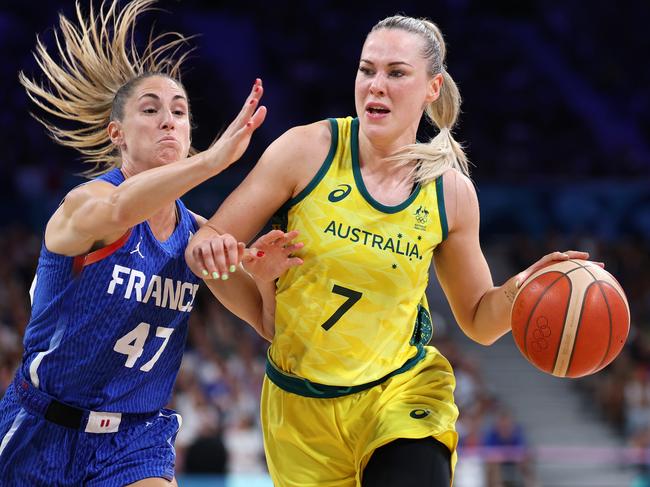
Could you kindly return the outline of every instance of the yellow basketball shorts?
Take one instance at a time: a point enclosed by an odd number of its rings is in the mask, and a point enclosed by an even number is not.
[[[425,347],[426,355],[413,368],[391,377],[381,384],[357,393],[328,399],[307,397],[285,391],[265,377],[261,401],[261,413],[266,457],[270,474],[276,487],[340,487],[361,486],[362,473],[374,450],[394,440],[401,438],[414,439],[432,436],[449,448],[452,453],[452,473],[456,462],[457,433],[454,426],[459,413],[453,398],[455,379],[449,362],[433,347]]]

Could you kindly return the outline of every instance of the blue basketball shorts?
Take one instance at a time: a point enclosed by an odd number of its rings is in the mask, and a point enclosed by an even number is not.
[[[47,396],[40,392],[30,395],[24,393],[34,386],[17,380],[10,385],[0,403],[0,486],[51,486],[120,487],[146,478],[161,477],[171,481],[174,476],[175,454],[174,441],[181,424],[181,416],[171,410],[163,409],[145,417],[99,418],[93,413],[86,411],[79,424],[63,426],[60,420],[62,412],[47,406]]]

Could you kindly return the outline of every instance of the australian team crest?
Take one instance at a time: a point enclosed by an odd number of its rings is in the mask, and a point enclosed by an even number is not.
[[[427,227],[430,212],[425,208],[421,205],[415,210],[414,214],[416,222],[414,228],[420,230],[426,230],[426,225]]]

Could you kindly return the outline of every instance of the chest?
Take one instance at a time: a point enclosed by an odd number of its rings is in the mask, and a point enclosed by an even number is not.
[[[422,192],[408,204],[399,207],[386,207],[385,211],[370,204],[359,190],[352,184],[339,184],[335,181],[330,183],[324,181],[324,185],[289,211],[288,228],[300,231],[300,238],[305,244],[300,256],[306,261],[317,262],[324,267],[361,268],[392,273],[397,269],[403,269],[409,272],[419,272],[419,268],[428,268],[433,250],[442,239],[442,235],[432,195]]]
[[[370,199],[379,203],[385,206],[392,207],[398,206],[409,199],[417,187],[408,173],[401,176],[393,177],[387,177],[383,175],[360,169],[359,173],[360,177],[358,181],[363,187]]]

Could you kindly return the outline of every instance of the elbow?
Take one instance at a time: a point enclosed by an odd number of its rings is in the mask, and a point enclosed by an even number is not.
[[[259,335],[263,338],[270,343],[272,343],[274,336],[275,328],[274,323],[272,324],[265,320],[264,319],[257,329]]]
[[[461,328],[465,335],[473,341],[481,345],[486,346],[490,346],[496,342],[499,338],[506,333],[498,333],[490,332],[487,330],[480,330],[473,324],[461,324]]]
[[[263,322],[256,321],[258,322],[249,322],[249,325],[252,326],[255,331],[264,339],[268,342],[272,344],[274,333],[270,330],[265,327]]]
[[[473,341],[483,346],[489,346],[496,342],[496,341],[499,338],[479,333],[474,333],[470,332],[466,329],[463,329],[465,335]]]
[[[471,337],[475,342],[479,343],[479,344],[487,347],[492,345],[497,341],[499,337],[497,336],[494,337],[490,336],[488,337],[479,337],[475,338]]]
[[[261,333],[262,338],[264,338],[267,342],[272,343],[273,341],[273,334],[266,331],[263,333]]]

